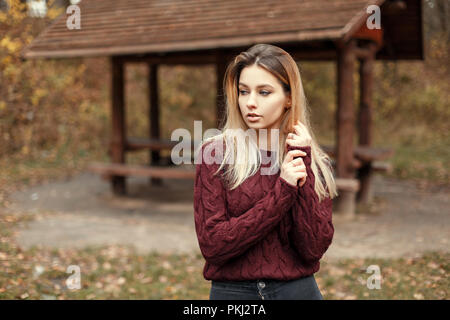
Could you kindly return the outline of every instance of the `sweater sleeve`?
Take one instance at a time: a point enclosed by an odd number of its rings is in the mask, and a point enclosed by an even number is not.
[[[280,221],[293,205],[299,188],[290,184],[282,178],[278,177],[274,186],[267,194],[253,205],[251,209],[237,217],[228,217],[224,185],[220,177],[220,173],[213,175],[218,168],[219,164],[208,164],[202,163],[196,165],[196,176],[194,186],[194,212],[195,226],[200,249],[206,261],[212,264],[221,265],[230,259],[240,255],[265,237]]]
[[[315,181],[315,177],[311,167],[311,147],[293,147],[289,146],[287,150],[298,149],[304,151],[307,155],[303,157],[303,161],[306,167],[307,177],[305,184],[298,189],[297,200],[294,204],[292,213],[293,219],[293,226],[290,231],[290,237],[301,258],[307,262],[312,263],[319,261],[330,245],[334,234],[334,227],[332,223],[332,200],[328,197],[319,202],[318,196],[314,189]]]

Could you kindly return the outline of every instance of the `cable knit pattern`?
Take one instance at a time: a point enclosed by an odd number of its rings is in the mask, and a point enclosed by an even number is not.
[[[311,167],[311,147],[288,147],[288,150],[299,149],[307,153],[307,156],[303,157],[303,161],[306,167],[307,176],[306,183],[299,189],[297,200],[294,204],[293,213],[293,227],[290,231],[292,242],[300,256],[306,263],[313,263],[321,258],[330,245],[334,234],[334,228],[332,222],[332,200],[327,197],[320,203],[317,193],[314,191],[315,177]]]
[[[201,252],[206,261],[203,272],[204,278],[208,280],[227,281],[266,279],[291,280],[310,275],[318,271],[320,266],[319,260],[330,245],[334,230],[331,221],[331,200],[327,199],[319,203],[314,188],[314,177],[310,167],[310,147],[295,147],[307,152],[307,156],[303,157],[308,173],[307,183],[301,187],[292,185],[279,176],[279,171],[272,175],[261,175],[261,169],[234,190],[226,189],[220,172],[214,175],[220,164],[208,164],[204,161],[200,164],[196,164],[196,176],[194,186],[194,211],[195,227]],[[271,165],[262,163],[262,167]]]

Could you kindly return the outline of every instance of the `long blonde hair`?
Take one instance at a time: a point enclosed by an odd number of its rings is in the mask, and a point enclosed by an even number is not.
[[[247,136],[245,132],[249,129],[242,117],[238,102],[238,84],[241,72],[245,67],[256,65],[271,73],[280,81],[285,92],[291,96],[291,107],[284,111],[279,131],[279,139],[276,164],[280,169],[285,155],[284,145],[287,134],[294,131],[293,125],[299,121],[304,124],[310,133],[312,139],[311,144],[311,168],[316,178],[314,188],[320,200],[326,197],[334,198],[338,195],[334,178],[330,158],[319,146],[311,129],[309,118],[309,112],[299,70],[295,61],[287,52],[280,48],[269,44],[256,44],[246,51],[241,53],[228,65],[224,79],[224,87],[226,102],[226,117],[221,133],[202,141],[196,152],[200,151],[202,146],[212,141],[219,141],[225,144],[225,152],[223,160],[215,174],[226,168],[223,176],[226,184],[231,190],[236,188],[249,177],[256,173],[261,165],[261,155],[257,145],[251,138],[247,145]]]

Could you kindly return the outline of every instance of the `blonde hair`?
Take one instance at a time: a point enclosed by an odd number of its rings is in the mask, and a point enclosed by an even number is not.
[[[234,60],[228,65],[224,79],[224,87],[226,102],[226,119],[220,134],[206,139],[198,147],[197,152],[206,144],[213,141],[225,142],[225,152],[223,160],[215,174],[225,168],[223,177],[227,186],[232,190],[236,188],[249,177],[257,172],[261,164],[261,155],[257,145],[251,138],[248,144],[246,143],[248,135],[244,132],[249,129],[242,117],[238,102],[238,84],[241,72],[246,67],[257,65],[274,75],[281,82],[284,92],[291,95],[291,107],[284,111],[279,131],[279,141],[276,164],[280,169],[285,155],[284,147],[287,134],[294,131],[293,125],[299,121],[304,124],[310,133],[312,139],[311,144],[311,168],[316,178],[314,188],[320,201],[328,196],[332,198],[338,195],[332,169],[330,158],[319,146],[311,129],[309,118],[309,112],[299,70],[295,61],[287,52],[280,48],[269,44],[257,44],[236,56]],[[237,150],[243,151],[238,153]]]

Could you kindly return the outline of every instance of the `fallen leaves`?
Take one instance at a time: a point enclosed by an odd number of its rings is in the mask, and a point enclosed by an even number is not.
[[[448,266],[449,254],[442,252],[432,252],[422,255],[417,255],[413,257],[396,259],[347,259],[332,263],[321,263],[321,268],[315,276],[325,299],[353,299],[356,295],[356,299],[446,299],[450,285],[448,277]],[[379,265],[381,273],[381,289],[369,289],[367,285],[368,279],[371,274],[366,274],[365,269],[370,265]]]
[[[14,243],[12,230],[5,231],[0,230],[2,249],[0,253],[0,299],[54,299],[58,300],[79,299],[208,299],[210,282],[203,279],[202,271],[204,263],[202,255],[176,255],[152,253],[147,255],[136,254],[132,249],[120,246],[94,247],[83,249],[75,249],[63,248],[52,250],[37,247],[24,251]],[[334,262],[324,261],[316,277],[320,289],[325,299],[353,300],[358,299],[447,299],[449,283],[447,275],[449,254],[436,252],[425,255],[401,259],[353,259]],[[70,274],[65,272],[69,265],[79,265],[81,274],[81,290],[67,290],[66,281]],[[382,278],[381,289],[369,289],[367,285],[369,275],[366,271],[369,265],[379,265]],[[19,216],[6,218],[0,213],[0,223],[9,230],[22,221]],[[30,220],[24,215],[24,219]]]
[[[424,298],[423,294],[419,293],[414,293],[413,296],[416,300],[423,300]]]

